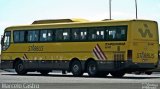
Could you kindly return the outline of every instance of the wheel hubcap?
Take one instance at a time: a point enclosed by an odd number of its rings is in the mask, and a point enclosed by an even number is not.
[[[18,65],[18,70],[21,71],[23,70],[23,65],[21,64]]]
[[[76,72],[79,70],[79,66],[78,65],[74,65],[73,67],[73,71]]]
[[[94,65],[90,65],[89,68],[89,72],[92,74],[94,74],[96,70],[96,66]]]

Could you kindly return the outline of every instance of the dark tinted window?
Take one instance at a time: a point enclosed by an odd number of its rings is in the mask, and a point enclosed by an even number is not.
[[[80,40],[80,29],[76,28],[74,29],[72,29],[72,40],[76,41],[75,40],[77,41]]]
[[[48,37],[47,30],[41,30],[40,33],[40,41],[47,41],[47,35]]]
[[[25,31],[14,31],[14,42],[25,42]]]
[[[127,39],[127,27],[125,26],[118,26],[120,27],[116,26],[118,27],[110,27],[106,30],[107,36],[107,40],[114,41],[126,41]]]
[[[89,40],[104,40],[104,27],[95,27],[93,28],[89,28]]]
[[[80,30],[80,40],[87,40],[87,36],[88,32],[87,34],[87,29],[83,28],[81,29]]]
[[[37,30],[38,31],[35,30],[33,31],[28,31],[27,41],[30,42],[37,42],[39,39],[39,31]]]
[[[41,30],[40,33],[40,41],[53,41],[54,39],[54,35],[52,30]]]
[[[55,34],[53,30],[48,30],[47,35],[47,41],[54,41],[55,39]]]
[[[56,31],[56,40],[59,41],[69,41],[70,39],[70,29],[59,29],[57,30]]]

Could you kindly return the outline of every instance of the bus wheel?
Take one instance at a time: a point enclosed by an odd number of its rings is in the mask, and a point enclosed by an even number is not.
[[[48,75],[49,71],[40,71],[41,75]]]
[[[114,77],[119,78],[124,76],[125,74],[125,72],[111,72],[110,74]]]
[[[17,73],[17,74],[21,75],[25,75],[27,72],[25,69],[22,61],[17,61],[15,65],[15,70]]]
[[[87,66],[87,71],[89,76],[94,77],[98,75],[97,63],[94,61],[90,61]],[[101,73],[101,75],[102,75],[102,74]],[[103,73],[103,75],[104,75],[104,74]]]
[[[83,75],[82,66],[80,62],[78,61],[73,61],[71,65],[71,71],[73,75],[74,76],[79,77],[77,76],[82,76]]]

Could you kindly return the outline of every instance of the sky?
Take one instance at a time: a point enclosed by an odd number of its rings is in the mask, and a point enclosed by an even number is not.
[[[0,35],[3,35],[4,29],[9,26],[16,25],[24,25],[31,24],[34,20],[51,19],[56,19],[75,18],[82,18],[87,19],[92,21],[96,21],[105,19],[109,19],[109,0],[0,0]],[[159,29],[160,27],[160,0],[137,0],[138,6],[138,19],[145,19],[154,20],[158,22],[159,24]],[[135,9],[135,0],[112,0],[112,19],[116,19],[114,20],[121,19],[134,19],[136,18]]]

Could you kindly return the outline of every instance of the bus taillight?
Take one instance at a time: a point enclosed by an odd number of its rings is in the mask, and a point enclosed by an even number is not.
[[[132,50],[128,50],[128,54],[127,55],[128,61],[132,61]]]

